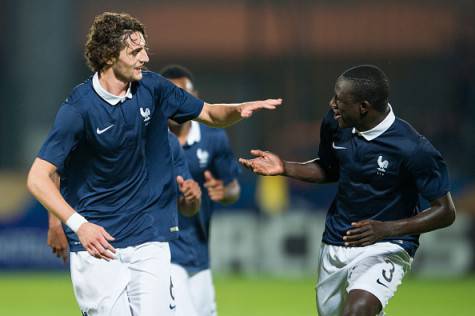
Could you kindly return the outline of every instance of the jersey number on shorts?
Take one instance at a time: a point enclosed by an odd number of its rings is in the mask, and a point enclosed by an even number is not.
[[[391,265],[391,269],[388,270],[388,271],[384,269],[382,271],[382,275],[387,282],[391,282],[393,278],[394,270],[395,272],[395,267],[394,263],[387,259],[385,259],[385,262]],[[386,275],[389,274],[389,276]]]

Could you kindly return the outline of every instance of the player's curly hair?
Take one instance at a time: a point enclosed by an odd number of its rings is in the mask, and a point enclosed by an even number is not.
[[[126,46],[126,40],[132,33],[141,32],[146,37],[144,25],[135,18],[125,13],[105,12],[96,16],[87,36],[84,55],[88,66],[92,71],[97,72],[101,71],[110,66],[106,63],[114,58],[118,58],[121,50]]]

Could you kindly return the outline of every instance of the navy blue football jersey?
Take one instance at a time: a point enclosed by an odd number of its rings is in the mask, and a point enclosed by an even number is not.
[[[72,93],[59,109],[54,125],[40,151],[38,157],[51,163],[57,167],[61,177],[61,191],[66,201],[79,213],[89,221],[104,227],[115,239],[112,243],[114,247],[122,248],[152,241],[165,241],[176,238],[177,232],[176,184],[168,136],[168,117],[181,122],[197,117],[202,109],[204,103],[180,89],[158,74],[144,71],[142,80],[131,83],[127,96],[118,101],[116,97],[107,94],[100,86],[97,75],[75,88]],[[76,235],[66,226],[66,231],[71,251],[83,250]]]
[[[319,158],[316,162],[325,170],[327,177],[330,181],[338,181],[337,193],[327,213],[325,232],[323,236],[323,242],[334,245],[344,245],[343,237],[351,227],[351,223],[367,219],[390,221],[412,217],[422,210],[418,202],[420,196],[429,201],[442,197],[449,191],[449,184],[447,167],[441,155],[425,137],[421,135],[407,122],[395,117],[392,110],[381,123],[369,131],[359,132],[351,128],[340,128],[333,116],[333,112],[329,111],[322,121],[319,150]],[[399,244],[413,257],[419,244],[419,235],[406,235],[388,238],[384,240]]]
[[[192,121],[192,125],[186,142],[183,147],[192,178],[199,183],[203,192],[202,197],[201,209],[194,217],[186,217],[179,214],[179,238],[170,242],[172,258],[172,262],[180,265],[184,267],[191,273],[203,270],[209,268],[209,244],[210,222],[215,207],[215,203],[209,199],[207,189],[203,187],[205,181],[204,177],[204,173],[207,169],[212,173],[214,177],[223,181],[225,185],[236,179],[240,172],[240,168],[234,155],[231,150],[228,138],[224,130],[220,129],[211,128],[199,123]]]

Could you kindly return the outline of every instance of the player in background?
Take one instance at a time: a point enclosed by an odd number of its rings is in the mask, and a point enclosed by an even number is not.
[[[83,315],[112,315],[123,316],[174,315],[174,307],[170,302],[171,293],[169,240],[176,238],[178,233],[176,187],[168,138],[168,119],[172,118],[181,123],[191,119],[196,119],[211,126],[225,127],[233,124],[261,109],[274,109],[282,102],[279,98],[235,104],[208,104],[178,88],[158,74],[144,70],[148,58],[145,28],[138,20],[127,14],[106,12],[96,17],[90,29],[85,49],[85,57],[94,75],[75,88],[59,109],[53,126],[30,170],[27,181],[28,189],[43,206],[66,224],[70,253],[71,277],[76,298]],[[60,175],[61,191],[57,188],[54,179],[56,173]]]
[[[178,209],[183,216],[193,216],[199,211],[201,203],[201,189],[198,183],[192,179],[183,150],[176,137],[173,133],[169,132],[168,136],[172,155],[175,178],[177,182],[177,190],[179,194],[177,199]],[[67,239],[62,222],[54,215],[48,211],[48,233],[47,242],[52,251],[57,257],[62,259],[66,264],[68,257],[68,252],[69,248]],[[60,189],[60,178],[56,172],[53,178],[58,189]]]
[[[321,183],[338,182],[338,191],[328,211],[319,262],[319,277],[317,285],[317,308],[320,316],[341,315],[360,315],[373,316],[381,313],[408,270],[419,243],[419,234],[451,225],[455,219],[455,209],[450,193],[447,167],[440,153],[408,123],[396,117],[389,102],[389,79],[379,68],[371,65],[360,65],[347,70],[336,79],[334,96],[330,102],[330,110],[322,120],[318,158],[307,162],[286,162],[273,153],[256,150],[250,151],[256,158],[239,160],[242,164],[257,174],[266,175],[281,175],[305,181]],[[422,211],[419,205],[419,195],[430,202],[430,207]]]
[[[199,213],[192,217],[179,216],[179,224],[180,232],[178,238],[170,242],[172,262],[172,275],[176,305],[176,316],[208,316],[217,315],[214,289],[210,267],[209,241],[210,233],[210,223],[216,203],[227,204],[237,201],[240,194],[240,188],[237,178],[240,172],[240,168],[234,155],[231,150],[228,138],[224,130],[210,128],[195,121],[189,121],[179,124],[170,119],[169,124],[171,132],[176,134],[184,150],[192,176],[201,186],[204,193],[202,197],[202,205]],[[197,96],[192,73],[187,69],[178,65],[169,65],[162,70],[161,74],[179,87],[191,94]]]

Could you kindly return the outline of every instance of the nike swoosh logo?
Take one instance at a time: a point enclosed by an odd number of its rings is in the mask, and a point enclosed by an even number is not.
[[[332,147],[335,149],[339,150],[343,150],[348,149],[346,147],[336,146],[334,142],[332,142]]]
[[[388,286],[382,283],[379,279],[379,277],[376,282],[381,285],[387,288],[388,288]]]
[[[169,306],[170,310],[174,310],[176,307],[176,305],[174,305],[170,304]]]
[[[105,132],[114,126],[114,124],[111,125],[103,129],[101,129],[97,128],[96,131],[98,135],[99,135]]]

